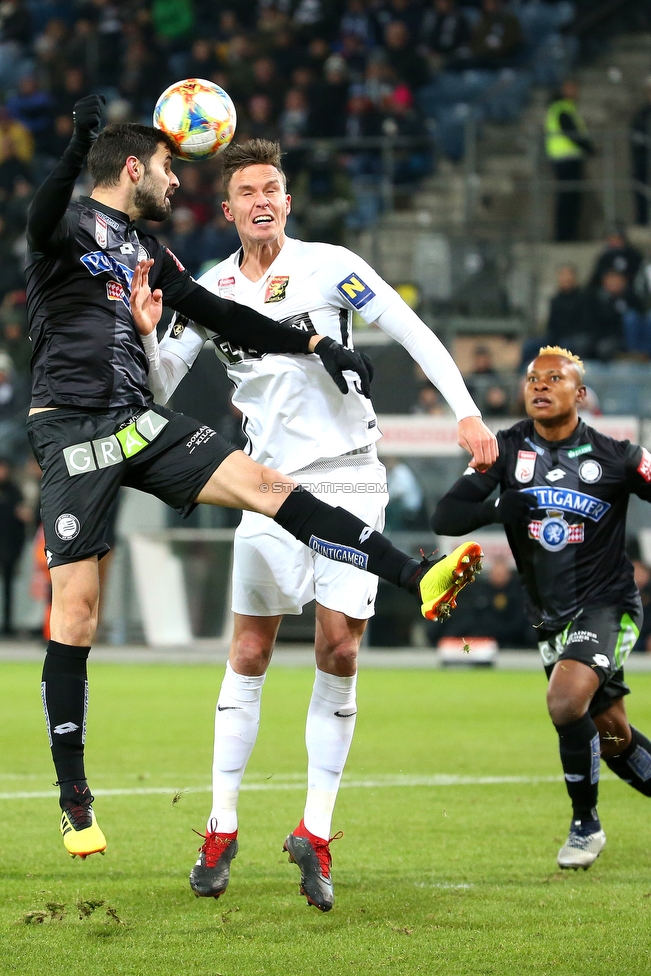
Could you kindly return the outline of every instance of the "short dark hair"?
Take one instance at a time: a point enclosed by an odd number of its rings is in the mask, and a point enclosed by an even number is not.
[[[221,153],[224,191],[228,198],[230,181],[235,172],[251,165],[269,165],[274,167],[279,171],[286,189],[286,176],[282,168],[282,151],[279,143],[261,139],[253,139],[240,144],[231,144]]]
[[[154,127],[135,123],[113,123],[104,128],[91,148],[88,157],[88,168],[95,186],[116,186],[119,182],[120,174],[129,156],[135,156],[146,166],[161,144],[165,145],[173,155],[177,155],[177,147],[173,140],[163,131]]]

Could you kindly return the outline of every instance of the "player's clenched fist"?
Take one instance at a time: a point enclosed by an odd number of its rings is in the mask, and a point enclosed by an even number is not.
[[[73,111],[73,117],[76,137],[88,142],[92,142],[97,138],[99,126],[103,117],[103,110],[107,100],[104,95],[93,95],[86,96],[75,103]]]

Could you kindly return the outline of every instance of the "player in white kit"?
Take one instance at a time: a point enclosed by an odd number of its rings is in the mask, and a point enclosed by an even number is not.
[[[242,778],[258,732],[262,688],[282,615],[301,613],[303,605],[316,598],[316,677],[307,717],[308,787],[303,819],[284,844],[301,869],[301,892],[323,912],[333,907],[330,848],[332,815],[356,720],[356,656],[368,620],[373,614],[378,578],[352,566],[337,564],[307,548],[269,518],[245,511],[235,534],[233,578],[234,635],[216,710],[213,774],[213,803],[201,852],[189,880],[196,895],[219,897],[228,885],[231,862],[237,851],[237,800]],[[284,230],[291,203],[281,166],[279,145],[254,139],[224,151],[225,217],[236,225],[243,247],[204,275],[199,283],[222,298],[234,299],[298,329],[331,337],[351,349],[353,312],[378,325],[409,351],[454,410],[459,424],[459,443],[471,453],[474,465],[483,471],[496,457],[496,440],[484,424],[449,353],[400,296],[359,257],[343,247],[286,238]],[[336,389],[317,357],[261,354],[236,347],[177,317],[159,346],[155,334],[142,337],[150,363],[149,383],[157,401],[165,403],[209,340],[234,385],[233,402],[243,413],[248,452],[255,460],[286,473],[331,504],[345,508],[381,531],[387,498],[384,466],[378,460],[375,443],[381,435],[372,405],[350,373],[346,388]]]

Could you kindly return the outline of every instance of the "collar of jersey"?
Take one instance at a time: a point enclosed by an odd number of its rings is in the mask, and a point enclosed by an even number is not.
[[[537,444],[549,450],[555,449],[557,450],[573,446],[586,438],[586,426],[584,421],[579,418],[579,423],[571,435],[563,440],[555,441],[550,441],[538,434],[531,420],[532,432],[531,439]]]
[[[79,196],[79,202],[96,212],[110,216],[116,220],[127,225],[127,227],[131,227],[133,223],[127,214],[106,205],[102,204],[88,196]]]

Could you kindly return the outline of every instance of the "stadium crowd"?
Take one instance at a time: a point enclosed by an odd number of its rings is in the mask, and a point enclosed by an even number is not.
[[[192,76],[210,79],[230,92],[238,110],[238,138],[279,139],[285,151],[293,198],[292,231],[304,239],[343,243],[348,230],[363,229],[378,217],[386,163],[377,144],[350,142],[357,139],[403,138],[394,150],[390,176],[397,189],[413,190],[436,165],[440,153],[457,160],[463,153],[464,122],[469,112],[479,119],[516,119],[533,84],[557,85],[569,69],[576,43],[562,32],[582,5],[564,1],[509,4],[496,0],[263,0],[247,3],[200,0],[6,0],[0,5],[0,515],[7,521],[11,552],[1,557],[4,579],[12,577],[27,525],[36,525],[38,479],[25,436],[24,421],[29,401],[29,358],[23,272],[26,214],[36,188],[52,168],[72,136],[72,105],[90,90],[107,95],[109,121],[149,121],[156,98],[172,81]],[[651,359],[648,268],[621,228],[614,228],[588,282],[582,284],[572,266],[560,267],[545,342],[569,346],[586,359],[607,362],[615,356]],[[237,235],[219,208],[221,182],[218,161],[178,165],[181,182],[165,241],[194,275],[227,256],[239,245]],[[467,383],[487,417],[512,416],[522,408],[517,373],[503,373],[480,344]],[[414,474],[403,464],[393,475],[396,488],[394,528],[422,527],[428,519]],[[431,385],[416,377],[412,413],[444,414],[446,406]],[[495,585],[510,593],[511,579],[496,570],[483,587]],[[640,173],[649,169],[643,147],[637,163]],[[335,152],[327,140],[345,140]],[[524,345],[523,362],[535,350]],[[639,130],[648,124],[640,111]],[[519,618],[507,610],[509,625]]]

